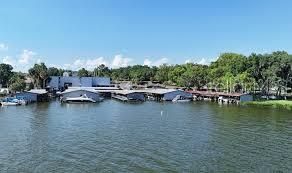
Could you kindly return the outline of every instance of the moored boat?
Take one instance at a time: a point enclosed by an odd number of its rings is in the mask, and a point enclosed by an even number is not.
[[[15,106],[20,105],[19,100],[15,98],[11,98],[10,97],[6,98],[1,101],[1,105],[4,106]]]
[[[191,99],[183,97],[184,96],[178,95],[171,101],[174,102],[190,102],[191,100]]]
[[[72,103],[96,103],[96,100],[93,99],[86,96],[88,95],[85,94],[79,97],[73,97],[61,98],[61,102]]]
[[[14,106],[21,105],[19,103],[15,102],[8,102],[4,101],[0,103],[2,104],[0,105],[5,106]]]

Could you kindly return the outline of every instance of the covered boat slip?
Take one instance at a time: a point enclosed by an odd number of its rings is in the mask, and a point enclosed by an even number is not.
[[[127,102],[138,101],[145,101],[145,93],[139,90],[117,90],[112,93],[112,98],[113,98],[123,101]]]
[[[40,102],[49,101],[49,99],[48,92],[46,90],[42,89],[32,89],[34,90],[25,91],[18,93],[16,93],[16,98],[22,98],[28,101],[29,102]]]
[[[101,101],[101,98],[98,92],[94,90],[88,89],[83,89],[80,88],[76,89],[69,89],[63,92],[62,93],[62,97],[61,101],[67,101],[67,100],[71,102],[94,102]]]
[[[75,89],[75,90],[80,89],[84,89],[97,92],[99,93],[99,96],[101,96],[105,98],[111,98],[112,93],[118,90],[122,90],[121,89],[117,87],[113,87],[114,86],[110,87],[71,87],[67,88],[70,90]]]
[[[182,90],[172,89],[152,89],[147,92],[148,94],[148,96],[152,97],[154,100],[159,101],[173,101],[176,97],[180,96],[181,98],[188,99],[192,99],[192,94],[189,93]]]
[[[231,93],[219,92],[201,91],[187,91],[192,94],[193,94],[195,100],[205,100],[216,101],[220,103],[237,103],[242,102],[253,101],[253,96],[247,93]]]
[[[112,95],[112,98],[115,98],[124,101],[145,101],[146,99],[146,95],[149,100],[160,101],[171,101],[177,97],[177,96],[181,96],[179,97],[187,99],[192,99],[192,94],[186,92],[181,90],[171,89],[144,89],[142,90],[122,90],[114,91]]]
[[[107,88],[93,87],[72,87],[62,92],[62,101],[67,100],[67,98],[69,98],[75,100],[81,99],[82,96],[90,98],[96,101],[99,101],[101,97],[101,94],[107,93],[111,94],[111,98],[117,99],[121,101],[128,102],[133,102],[146,101],[146,97],[148,100],[163,101],[172,101],[176,98],[180,98],[176,102],[189,101],[192,99],[192,94],[184,91],[183,90],[171,89],[152,89],[130,90],[122,90],[118,88],[112,87]]]

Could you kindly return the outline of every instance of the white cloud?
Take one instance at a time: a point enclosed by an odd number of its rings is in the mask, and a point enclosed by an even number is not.
[[[35,52],[28,50],[24,49],[26,50],[23,50],[22,54],[21,54],[19,59],[18,62],[20,64],[26,65],[30,63],[33,59],[36,54]]]
[[[43,61],[39,58],[38,59],[35,57],[36,53],[32,51],[26,50],[21,51],[23,52],[17,57],[19,58],[14,58],[10,56],[7,56],[0,59],[1,64],[2,63],[9,64],[13,66],[13,70],[16,71],[27,72],[29,68],[31,68],[35,63],[39,63]]]
[[[145,59],[143,65],[150,66],[151,66],[152,63],[153,62],[148,59]]]
[[[0,51],[3,50],[4,51],[8,50],[8,46],[5,44],[4,43],[0,43]]]
[[[42,60],[40,58],[35,61],[37,64],[43,63],[42,62]]]
[[[191,58],[189,59],[188,59],[184,62],[187,63],[192,63],[205,65],[209,65],[212,61],[213,60],[204,58],[199,59]]]
[[[159,66],[165,64],[169,63],[168,62],[168,59],[166,58],[162,58],[158,60],[154,62],[153,61],[153,66]]]
[[[1,61],[1,62],[5,64],[9,64],[14,67],[16,65],[14,59],[9,56],[5,56],[7,57],[3,57]]]
[[[152,66],[157,66],[157,67],[161,65],[166,64],[168,63],[168,59],[166,58],[162,58],[155,61],[152,61],[148,59],[145,59],[143,65]]]
[[[198,63],[198,64],[207,65],[211,62],[207,61],[205,58],[202,58]]]
[[[192,60],[191,59],[187,59],[186,61],[185,59],[185,63],[192,63]]]
[[[111,66],[113,68],[125,67],[129,66],[132,61],[134,61],[130,58],[124,58],[123,55],[119,54],[120,55],[116,55],[113,60]]]
[[[108,62],[102,57],[98,57],[100,58],[92,59],[80,59],[80,58],[75,60],[73,63],[74,64],[64,64],[64,68],[67,69],[74,70],[78,70],[82,68],[85,68],[89,70],[92,70],[98,66],[102,64],[107,65],[108,65]]]

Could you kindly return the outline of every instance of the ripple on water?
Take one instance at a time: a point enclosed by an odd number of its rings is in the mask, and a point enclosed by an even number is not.
[[[142,104],[126,104],[110,100],[98,104],[78,105],[60,105],[57,101],[46,104],[34,104],[23,107],[0,108],[0,167],[2,172],[146,172],[269,172],[273,171],[292,172],[292,118],[289,111],[273,110],[233,106],[219,106],[215,104],[203,103],[178,104],[166,103],[146,102]]]

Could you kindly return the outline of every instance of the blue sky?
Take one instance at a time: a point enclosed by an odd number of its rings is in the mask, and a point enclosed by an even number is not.
[[[287,0],[270,1],[266,0],[204,0],[199,1],[191,0],[78,0],[37,0],[15,1],[1,1],[0,12],[0,61],[12,64],[16,70],[26,71],[33,63],[44,61],[47,65],[75,69],[86,66],[90,69],[99,64],[103,63],[114,68],[134,64],[158,65],[162,63],[174,64],[189,61],[200,63],[207,63],[215,59],[223,52],[237,52],[247,55],[252,52],[263,53],[280,50],[292,51],[292,21],[292,2]]]

